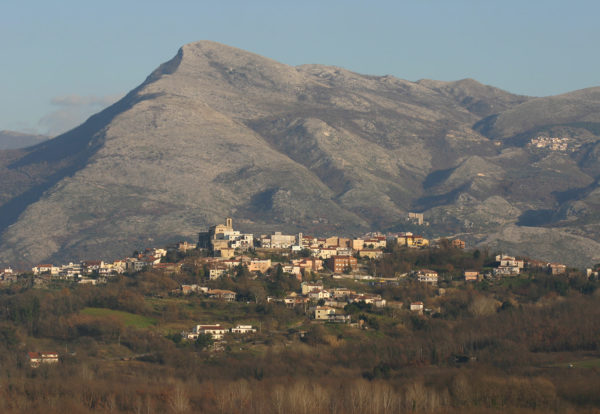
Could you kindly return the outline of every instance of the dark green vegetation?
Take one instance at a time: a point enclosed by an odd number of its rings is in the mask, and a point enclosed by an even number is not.
[[[553,97],[535,98],[520,96],[467,79],[454,82],[426,80],[412,82],[388,76],[364,76],[340,68],[317,65],[288,66],[244,51],[211,42],[185,44],[173,59],[159,67],[138,87],[121,100],[65,134],[30,148],[0,152],[0,262],[19,267],[56,261],[67,262],[80,259],[113,259],[132,246],[162,245],[184,238],[193,240],[198,232],[230,215],[244,232],[286,231],[320,235],[394,229],[405,231],[407,212],[423,212],[434,235],[460,234],[473,245],[482,241],[509,254],[521,254],[582,266],[599,261],[600,93],[597,87]],[[544,136],[558,139],[560,144],[531,145],[531,140]]]
[[[301,308],[289,309],[280,304],[266,303],[266,295],[282,296],[286,291],[299,288],[299,282],[276,270],[255,280],[244,268],[237,268],[233,277],[211,282],[203,282],[204,268],[188,264],[182,274],[167,275],[149,271],[119,277],[102,286],[81,286],[57,283],[53,288],[32,289],[28,279],[0,290],[0,412],[68,412],[233,413],[381,413],[404,412],[435,413],[562,412],[594,413],[600,408],[600,330],[599,283],[571,270],[557,277],[533,270],[519,277],[466,284],[458,276],[462,267],[485,269],[492,259],[483,251],[466,251],[449,248],[414,250],[392,248],[390,256],[372,265],[377,274],[395,273],[419,265],[439,270],[445,295],[406,276],[397,283],[338,281],[325,275],[324,284],[380,294],[395,305],[380,310],[359,302],[345,308],[364,328],[312,322]],[[260,332],[250,335],[228,335],[218,351],[213,351],[213,339],[203,336],[197,342],[183,340],[179,333],[199,323],[220,323],[226,327],[252,323]],[[182,296],[172,291],[182,283],[197,283],[238,291],[238,301],[229,303],[208,299],[201,295]],[[29,368],[25,351],[59,351],[62,361],[56,366]],[[407,310],[409,302],[419,300],[425,303],[426,312],[423,316]]]

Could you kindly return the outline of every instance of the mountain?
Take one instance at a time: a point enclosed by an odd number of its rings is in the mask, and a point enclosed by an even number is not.
[[[31,146],[39,143],[48,139],[47,136],[40,135],[28,134],[12,131],[2,130],[0,133],[0,150],[6,150],[23,148]]]
[[[30,148],[0,152],[0,262],[29,264],[44,261],[116,257],[136,248],[195,237],[198,231],[231,215],[237,227],[247,231],[285,230],[324,234],[334,232],[355,233],[367,230],[403,229],[408,211],[423,211],[431,226],[424,230],[432,234],[462,234],[470,243],[512,249],[528,244],[530,255],[582,265],[600,259],[600,250],[582,249],[580,258],[566,253],[561,244],[594,246],[600,235],[596,213],[600,198],[598,183],[599,132],[593,111],[600,102],[596,88],[555,97],[535,98],[516,95],[467,79],[454,82],[427,80],[412,82],[389,76],[360,75],[338,67],[315,65],[290,66],[219,43],[200,41],[183,46],[174,58],[158,67],[145,81],[121,100],[65,134]],[[555,236],[540,238],[534,227]],[[520,245],[502,244],[515,238],[518,232]]]

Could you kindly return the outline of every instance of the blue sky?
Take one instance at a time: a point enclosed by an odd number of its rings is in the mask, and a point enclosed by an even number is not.
[[[174,56],[181,45],[195,40],[208,39],[251,51],[291,65],[317,63],[341,66],[360,73],[395,76],[410,80],[426,79],[455,80],[470,77],[515,93],[537,96],[553,95],[600,84],[600,56],[597,43],[600,38],[600,1],[558,0],[441,0],[369,1],[347,0],[295,1],[185,1],[123,0],[83,1],[1,0],[0,10],[0,129],[56,134],[74,126],[138,85],[158,65]]]

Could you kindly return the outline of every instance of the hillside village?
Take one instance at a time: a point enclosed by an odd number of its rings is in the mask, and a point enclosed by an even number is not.
[[[365,260],[381,259],[390,245],[412,249],[438,248],[440,243],[447,243],[451,248],[465,249],[465,242],[457,238],[430,241],[422,236],[408,232],[388,234],[369,233],[355,239],[341,236],[315,237],[301,234],[292,235],[280,233],[255,235],[234,230],[232,218],[227,218],[225,224],[218,224],[199,234],[197,243],[184,241],[168,248],[148,248],[131,256],[111,262],[100,260],[83,260],[79,262],[59,265],[49,264],[38,264],[29,271],[18,271],[8,267],[0,269],[0,283],[10,283],[25,275],[32,274],[35,285],[43,285],[52,280],[63,280],[86,284],[105,283],[111,276],[151,269],[166,272],[180,272],[184,263],[169,262],[168,252],[176,252],[184,255],[194,251],[200,253],[194,262],[194,266],[202,266],[207,272],[207,279],[212,280],[231,275],[236,267],[243,266],[250,272],[261,275],[271,271],[278,266],[285,273],[301,281],[311,275],[322,273],[329,274],[336,278],[367,280],[380,279],[382,275],[369,272],[365,265]],[[558,263],[551,263],[499,254],[494,265],[486,270],[464,269],[462,275],[465,281],[479,281],[496,277],[517,276],[527,269],[543,269],[552,274],[564,274],[568,266]],[[437,284],[439,276],[436,271],[425,269],[413,269],[408,273],[393,276],[392,281],[401,277],[415,277],[419,282]],[[423,216],[411,213],[410,219],[423,226]],[[588,277],[598,273],[589,267],[585,272]]]
[[[199,234],[197,243],[184,241],[168,248],[148,248],[129,257],[111,262],[88,260],[60,265],[42,264],[33,267],[30,272],[19,272],[6,267],[0,274],[0,283],[10,284],[29,277],[33,287],[43,287],[56,282],[97,285],[106,283],[116,277],[149,270],[173,275],[194,269],[200,272],[209,286],[197,284],[183,284],[171,291],[170,295],[198,295],[217,300],[229,302],[240,300],[238,292],[214,287],[215,282],[233,277],[242,270],[257,279],[276,273],[297,281],[300,287],[297,291],[288,291],[278,296],[254,296],[253,300],[263,300],[292,309],[299,307],[315,322],[340,323],[360,327],[365,321],[354,319],[344,311],[349,305],[356,304],[380,308],[404,309],[421,315],[435,312],[419,300],[406,303],[388,300],[368,289],[351,289],[344,287],[326,287],[323,282],[323,276],[332,280],[362,282],[364,287],[378,285],[396,286],[408,279],[437,289],[437,295],[444,295],[445,288],[438,288],[439,281],[458,283],[478,283],[517,276],[528,271],[546,272],[551,275],[561,275],[567,273],[567,267],[559,263],[548,263],[500,254],[486,268],[453,270],[452,274],[421,267],[414,267],[405,272],[389,274],[377,270],[377,264],[393,249],[436,249],[447,248],[465,250],[465,242],[457,238],[430,240],[410,232],[390,234],[370,233],[358,238],[335,236],[321,238],[302,234],[292,235],[277,232],[257,236],[235,230],[232,218],[227,218],[224,224],[218,224]],[[199,336],[207,334],[214,349],[221,349],[217,346],[226,333],[245,334],[256,333],[257,327],[242,324],[229,328],[222,327],[219,320],[206,324],[198,324],[188,331],[182,331],[181,335],[184,340],[197,341]],[[409,217],[417,224],[426,225],[421,214]],[[598,277],[598,269],[587,268],[584,275]],[[40,365],[36,359],[32,364]]]

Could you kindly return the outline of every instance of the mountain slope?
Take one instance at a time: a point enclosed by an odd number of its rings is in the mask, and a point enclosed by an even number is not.
[[[498,139],[505,139],[514,137],[524,134],[546,131],[551,128],[568,127],[575,128],[590,129],[597,134],[600,130],[600,87],[594,87],[555,96],[532,99],[506,110],[496,116],[491,116],[483,120],[477,125],[477,129],[489,136]]]

